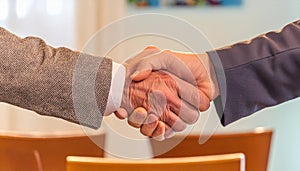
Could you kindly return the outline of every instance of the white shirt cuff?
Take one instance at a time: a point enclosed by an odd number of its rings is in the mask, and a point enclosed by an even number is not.
[[[112,113],[118,109],[121,105],[121,103],[123,92],[124,87],[126,70],[124,66],[121,64],[120,64],[113,62],[112,67],[112,77],[110,89],[108,98],[107,103],[106,109],[104,115],[108,115]]]

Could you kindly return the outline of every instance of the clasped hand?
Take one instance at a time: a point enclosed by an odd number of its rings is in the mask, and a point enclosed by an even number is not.
[[[204,111],[208,109],[211,101],[217,94],[217,88],[214,84],[215,80],[211,72],[211,65],[208,56],[205,54],[200,55],[188,53],[176,52],[168,50],[161,51],[155,47],[149,46],[133,58],[126,61],[124,65],[126,68],[126,77],[121,106],[115,113],[120,119],[128,118],[128,123],[132,126],[140,129],[141,134],[160,140],[173,136],[175,132],[184,130],[188,124],[192,124],[196,122],[199,116],[199,110]]]

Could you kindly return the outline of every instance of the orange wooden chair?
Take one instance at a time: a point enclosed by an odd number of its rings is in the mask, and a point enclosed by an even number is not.
[[[245,154],[246,158],[246,171],[265,171],[267,170],[270,147],[272,135],[272,130],[268,130],[260,128],[253,131],[241,133],[223,134],[219,134],[213,135],[203,144],[199,144],[199,135],[189,135],[185,137],[181,136],[176,136],[170,139],[160,142],[151,139],[150,141],[151,143],[153,154],[156,158],[173,157],[199,156],[208,155],[224,154],[233,153],[241,153]],[[171,145],[175,148],[167,151]]]
[[[82,157],[71,156],[67,157],[67,171],[184,171],[182,170],[191,171],[245,171],[245,159],[243,153],[235,153],[231,154],[208,156],[192,157],[170,158],[163,158],[144,160],[126,160],[106,158]]]
[[[83,132],[79,133],[69,132],[70,133],[37,134],[20,134],[9,132],[4,133],[0,133],[0,170],[7,171],[65,171],[66,164],[65,161],[66,157],[70,155],[87,156],[85,155],[92,156],[103,157],[104,151],[100,148],[87,136]],[[91,136],[95,142],[99,143],[104,144],[104,133],[99,133]]]

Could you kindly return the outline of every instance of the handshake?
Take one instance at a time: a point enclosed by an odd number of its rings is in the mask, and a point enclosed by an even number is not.
[[[199,116],[199,111],[204,111],[208,109],[210,105],[210,101],[214,99],[219,93],[214,69],[207,54],[197,54],[178,52],[167,50],[162,51],[153,46],[149,46],[134,57],[128,60],[123,64],[126,69],[125,81],[120,108],[114,112],[117,117],[121,119],[128,118],[128,124],[139,129],[142,134],[153,138],[157,140],[163,140],[171,137],[176,132],[182,131],[186,128],[187,124],[192,124],[196,122]]]

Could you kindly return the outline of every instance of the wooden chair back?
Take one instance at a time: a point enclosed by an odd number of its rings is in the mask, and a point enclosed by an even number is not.
[[[243,153],[234,153],[236,154],[231,154],[208,156],[193,157],[171,158],[163,158],[144,160],[126,160],[106,158],[81,157],[71,156],[67,157],[67,171],[170,171],[181,171],[185,170],[190,171],[244,171],[245,165],[244,166],[245,160]]]
[[[268,166],[268,161],[271,142],[272,136],[272,130],[268,130],[259,128],[253,131],[240,133],[224,134],[219,134],[213,135],[203,144],[199,144],[200,135],[189,135],[185,137],[181,136],[176,136],[170,139],[160,142],[154,140],[150,140],[154,157],[158,158],[171,157],[181,157],[194,156],[213,155],[220,154],[237,153],[241,153],[245,154],[246,158],[246,171],[266,171]],[[175,147],[168,151],[163,150],[168,149],[171,146]]]
[[[26,134],[28,135],[13,133],[0,133],[0,170],[9,171],[65,171],[66,165],[65,158],[70,155],[87,156],[91,156],[104,157],[104,151],[93,142],[88,136],[83,133],[69,133],[37,134]],[[104,140],[105,136],[104,133],[98,133],[100,134],[90,135],[93,139],[95,141],[104,145]]]

